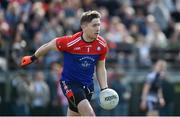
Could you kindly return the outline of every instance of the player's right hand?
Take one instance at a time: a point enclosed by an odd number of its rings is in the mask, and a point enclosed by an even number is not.
[[[161,107],[165,106],[165,102],[164,98],[160,98],[159,101]]]
[[[143,100],[140,105],[141,110],[144,110],[142,111],[146,110],[146,101]]]
[[[33,61],[32,60],[32,56],[24,56],[21,60],[21,66],[23,67],[32,63]]]
[[[102,88],[101,91],[108,89],[108,87],[104,87],[106,88]]]

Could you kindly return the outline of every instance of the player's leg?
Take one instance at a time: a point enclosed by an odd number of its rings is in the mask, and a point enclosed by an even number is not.
[[[85,100],[80,101],[77,107],[78,107],[78,110],[81,116],[95,116],[95,113],[90,104],[88,100],[87,99],[83,99]]]
[[[148,109],[147,116],[158,116],[159,114],[158,110],[158,106],[156,102],[150,101],[148,103]]]
[[[73,98],[69,98],[71,99],[70,102],[70,109],[71,111],[79,113],[82,116],[95,116],[95,113],[91,106],[89,101],[91,100],[93,89],[94,91],[93,86],[89,88],[85,86],[83,86],[83,87],[76,84],[74,84],[68,87],[72,88],[71,89],[73,93],[74,101]]]
[[[158,116],[159,114],[157,110],[153,110],[155,111],[151,111],[147,112],[147,116]]]
[[[68,101],[69,106],[67,112],[67,116],[80,116],[80,115],[76,107],[75,106],[75,100],[74,95],[71,88],[73,87],[71,87],[68,85],[67,85],[65,81],[60,81],[60,84],[62,91],[66,97]],[[68,94],[72,93],[71,94],[71,95]]]
[[[78,107],[79,112],[83,117],[84,115],[91,116],[95,116],[95,113],[91,105],[90,106],[90,102],[94,89],[93,83],[91,86],[87,87],[88,86],[83,86],[83,91],[85,95],[84,96],[84,100],[82,97],[83,100],[80,101],[77,107]]]
[[[81,115],[77,112],[73,111],[69,108],[68,107],[67,116],[79,116]]]
[[[91,91],[90,90],[89,95],[87,95],[83,88],[80,86],[76,84],[72,83],[66,83],[65,81],[61,81],[61,84],[63,92],[67,98],[69,103],[69,107],[67,115],[70,116],[75,116],[79,114],[82,116],[95,116],[94,112],[88,100],[90,100],[90,99],[92,95]]]

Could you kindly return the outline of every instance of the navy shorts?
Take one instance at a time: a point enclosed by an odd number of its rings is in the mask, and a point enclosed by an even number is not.
[[[81,101],[85,99],[88,99],[86,100],[90,101],[94,90],[94,87],[92,83],[92,85],[87,87],[87,86],[80,85],[76,83],[72,82],[74,83],[64,81],[60,81],[60,84],[63,92],[67,99],[68,99],[69,107],[72,111],[77,112],[78,112],[77,106],[79,103]]]
[[[159,108],[159,103],[157,102],[151,101],[147,101],[147,110],[148,112],[158,110]]]

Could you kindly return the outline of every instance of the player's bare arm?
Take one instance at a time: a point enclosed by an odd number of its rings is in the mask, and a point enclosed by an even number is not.
[[[165,104],[165,101],[163,95],[162,88],[159,88],[158,92],[158,96],[160,104],[161,107],[162,105],[162,108]]]
[[[30,64],[40,57],[45,55],[45,53],[46,55],[48,51],[53,50],[57,50],[56,43],[56,39],[53,39],[53,40],[43,45],[38,49],[36,51],[34,55],[30,56],[24,56],[21,61],[21,66],[25,66]]]
[[[146,98],[148,94],[150,87],[151,87],[150,84],[146,84],[148,83],[144,84],[143,91],[142,90],[142,95],[141,99],[142,99],[140,107],[143,111],[144,110],[146,109]]]
[[[145,100],[149,91],[150,87],[151,87],[150,84],[146,84],[148,83],[144,84],[144,86],[142,94],[142,100]]]
[[[43,45],[38,49],[36,50],[35,55],[37,58],[38,58],[45,55],[48,51],[53,50],[57,50],[56,43],[56,39],[53,39],[53,40]]]
[[[105,60],[100,60],[102,61],[98,61],[96,68],[97,79],[99,83],[101,89],[104,89],[108,87],[107,80],[107,72],[105,66]]]

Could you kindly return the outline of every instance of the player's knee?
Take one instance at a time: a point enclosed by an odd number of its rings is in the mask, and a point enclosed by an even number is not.
[[[79,113],[83,116],[95,116],[94,110],[92,108],[88,100],[86,99],[82,100],[78,105],[78,107]]]
[[[96,116],[94,112],[95,111],[91,112],[86,116],[94,116],[95,117]]]
[[[84,113],[86,113],[85,116],[96,116],[93,110],[89,110]],[[83,115],[84,117],[84,114]]]
[[[95,113],[93,109],[91,108],[92,109],[88,109],[88,113],[87,116],[95,116]]]

